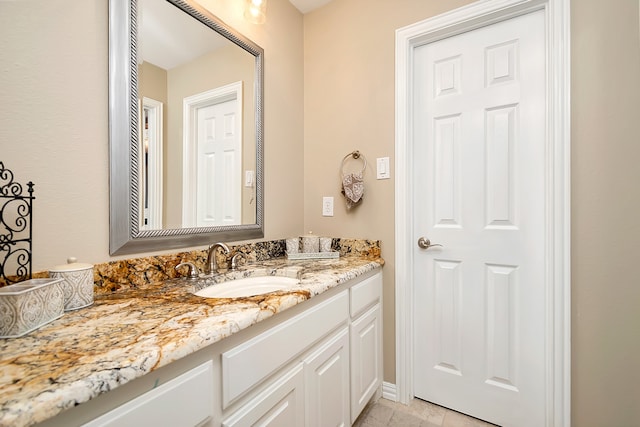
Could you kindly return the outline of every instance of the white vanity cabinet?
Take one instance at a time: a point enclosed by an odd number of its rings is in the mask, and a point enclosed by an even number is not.
[[[353,423],[373,395],[378,391],[382,382],[382,361],[380,345],[381,333],[380,306],[376,305],[355,321],[351,326],[351,419]]]
[[[217,413],[219,393],[216,387],[216,374],[219,370],[218,358],[212,358],[211,353],[201,350],[127,383],[113,390],[65,411],[36,425],[40,427],[128,427],[151,426],[174,427],[216,427],[220,425]]]
[[[308,352],[302,361],[297,360],[268,382],[266,387],[236,409],[230,410],[231,414],[221,423],[225,427],[272,426],[277,427],[311,427],[344,426],[350,425],[349,366],[349,330],[347,325],[343,325],[338,331]]]
[[[382,291],[382,273],[378,269],[327,291],[272,317],[78,406],[44,422],[42,426],[51,427],[88,426],[128,426],[231,427],[254,426],[301,427],[350,426],[370,399],[380,391],[382,377],[381,295]]]
[[[335,401],[335,394],[342,395],[345,401],[341,402],[342,408],[348,408],[349,385],[347,381],[330,382],[339,376],[349,378],[348,337],[349,303],[349,290],[343,290],[335,295],[247,341],[222,353],[221,361],[222,377],[222,400],[225,416],[222,425],[226,427],[255,425],[256,420],[262,420],[259,425],[289,426],[293,427],[307,425],[305,420],[311,420],[317,412],[317,405],[326,406]],[[277,423],[271,424],[276,414],[279,418]],[[282,413],[285,409],[291,412],[287,417]],[[282,399],[288,400],[287,406],[282,405]],[[302,386],[295,380],[299,374]],[[275,407],[265,402],[274,402]],[[276,407],[283,407],[279,413]]]
[[[257,425],[262,427],[290,427],[303,426],[305,414],[304,409],[304,380],[302,364],[298,364],[275,380],[268,387],[230,416],[221,424],[225,427],[248,427]]]
[[[220,425],[216,415],[219,393],[214,386],[216,374],[219,369],[217,359],[211,357],[210,352],[200,351],[151,372],[139,378],[57,415],[37,425],[41,427],[128,427],[151,426],[174,427],[215,427]]]
[[[350,383],[349,374],[350,370],[349,349],[349,329],[345,326],[319,346],[316,350],[307,357],[304,362],[306,395],[306,427],[345,426],[350,425]]]
[[[262,420],[258,425],[322,427],[327,426],[348,426],[352,424],[368,402],[380,389],[382,382],[382,334],[381,309],[382,275],[378,272],[348,286],[329,298],[253,338],[223,353],[221,361],[222,372],[223,426],[253,426],[257,420]],[[278,412],[277,407],[297,415],[280,418],[278,423],[270,424]],[[296,380],[299,370],[302,372],[302,388]],[[304,423],[299,422],[300,414],[304,414]],[[287,405],[282,405],[286,397]]]
[[[174,427],[195,426],[200,427],[213,426],[213,365],[211,361],[202,364],[158,387],[153,389],[91,421],[83,425],[83,427],[136,427],[146,425],[153,426]]]
[[[354,422],[374,394],[379,391],[382,383],[382,324],[381,303],[382,281],[381,274],[377,274],[351,287],[350,310],[351,317],[350,334],[351,362],[351,422]]]
[[[342,291],[263,332],[222,353],[221,359],[222,379],[222,403],[223,411],[227,409],[250,391],[254,391],[268,377],[273,375],[279,370],[284,368],[287,363],[297,363],[302,360],[301,355],[310,349],[331,332],[342,325],[346,325],[348,320],[348,291]]]

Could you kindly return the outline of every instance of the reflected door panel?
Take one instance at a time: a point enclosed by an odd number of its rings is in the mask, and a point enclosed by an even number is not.
[[[140,229],[149,230],[195,227],[231,226],[255,222],[255,216],[248,213],[256,208],[248,202],[242,207],[243,189],[240,175],[242,168],[254,169],[254,147],[243,147],[244,142],[253,146],[254,126],[253,108],[243,111],[242,105],[253,107],[255,72],[254,57],[201,23],[196,21],[165,0],[140,0],[138,9],[140,29],[138,63],[139,84],[138,97],[146,99],[150,97],[166,103],[167,118],[160,123],[167,157],[165,167],[158,170],[158,182],[161,190],[159,199],[146,190],[155,185],[154,178],[142,173],[139,179],[141,183],[140,204],[143,208]],[[193,123],[198,114],[192,110],[193,117],[185,121],[183,105],[196,97],[207,98],[220,89],[238,85],[247,87],[248,91],[239,91],[234,95],[239,107],[222,122],[222,116],[210,117],[211,122],[201,124],[210,127],[200,129]],[[186,140],[193,136],[184,130],[190,126],[194,134],[198,133],[202,139],[200,143],[205,145],[204,138],[212,138],[219,147],[223,137],[208,132],[225,128],[236,138],[233,149],[224,149],[184,148],[183,144],[196,142]],[[199,99],[195,107],[200,108],[211,105],[213,101]],[[181,160],[184,152],[190,157],[184,165]],[[215,104],[222,102],[218,94]],[[248,157],[238,156],[240,151]],[[202,149],[208,153],[205,159]],[[244,130],[237,126],[247,126]]]
[[[197,226],[235,225],[240,223],[240,195],[237,190],[240,186],[241,162],[241,153],[238,126],[236,100],[232,100],[198,109],[198,128],[197,139],[198,153],[197,212],[196,218]]]

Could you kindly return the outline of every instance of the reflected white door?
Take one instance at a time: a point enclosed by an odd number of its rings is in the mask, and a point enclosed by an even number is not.
[[[241,159],[239,119],[237,115],[236,99],[204,107],[198,108],[197,113],[197,144],[198,148],[197,201],[197,227],[231,225],[241,224],[241,199],[240,195]]]
[[[151,230],[163,228],[163,124],[164,120],[163,113],[163,103],[154,99],[142,97],[140,124],[141,129],[140,166],[140,205],[142,209],[141,222],[139,226],[139,230]]]
[[[414,395],[418,397],[503,426],[541,426],[545,424],[545,288],[544,284],[545,212],[545,54],[544,13],[539,11],[422,46],[415,51],[414,64],[414,189],[414,312]],[[444,246],[423,249],[416,244],[421,235]]]

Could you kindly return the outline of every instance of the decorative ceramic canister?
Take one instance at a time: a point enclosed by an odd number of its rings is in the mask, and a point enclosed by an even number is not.
[[[294,237],[296,238],[287,238],[286,241],[286,250],[288,254],[297,254],[299,251],[299,246],[300,242],[298,237]]]
[[[319,241],[320,243],[320,252],[326,253],[327,252],[331,252],[332,237],[320,237]]]
[[[308,235],[300,236],[300,239],[302,243],[302,253],[319,253],[319,237],[312,234],[310,231]]]
[[[84,263],[78,263],[76,258],[71,257],[67,259],[67,264],[54,267],[49,271],[50,277],[63,279],[62,285],[64,296],[64,310],[69,311],[78,309],[92,305],[94,301],[93,265]]]
[[[0,338],[12,338],[22,336],[62,316],[64,311],[63,303],[62,279],[48,278],[37,278],[20,282],[0,288]]]

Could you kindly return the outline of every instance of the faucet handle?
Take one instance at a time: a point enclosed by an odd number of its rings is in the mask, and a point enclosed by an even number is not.
[[[237,252],[239,253],[234,254],[231,260],[231,269],[233,270],[237,269],[238,265],[238,258],[244,258],[246,263],[246,257],[243,253]]]
[[[198,269],[196,265],[191,262],[183,262],[175,266],[175,270],[178,271],[181,267],[186,266],[188,267],[187,275],[186,277],[193,280],[198,279],[199,275]]]

